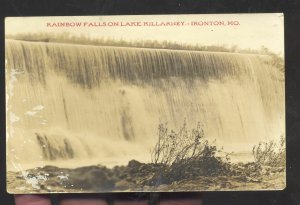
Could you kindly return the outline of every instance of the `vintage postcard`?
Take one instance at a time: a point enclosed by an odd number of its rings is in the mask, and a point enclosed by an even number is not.
[[[283,13],[263,14],[179,15],[108,16],[22,17],[6,17],[5,22],[5,53],[6,95],[7,189],[9,193],[66,193],[188,191],[263,190],[280,190],[285,188],[286,184],[285,109],[284,26]]]

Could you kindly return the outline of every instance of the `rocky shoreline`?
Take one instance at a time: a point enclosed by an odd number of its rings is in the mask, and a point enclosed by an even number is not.
[[[24,172],[8,172],[7,178],[8,192],[17,193],[38,193],[59,192],[57,193],[71,192],[75,193],[82,192],[86,192],[90,193],[97,192],[119,192],[168,191],[198,191],[229,190],[253,190],[276,189],[280,190],[285,188],[285,169],[282,167],[259,167],[254,163],[242,164],[242,163],[230,165],[225,171],[220,169],[223,173],[203,172],[195,167],[195,169],[187,170],[184,176],[178,177],[169,169],[165,165],[149,164],[141,163],[135,160],[131,160],[127,166],[116,166],[111,169],[100,165],[94,166],[89,166],[72,169],[60,168],[53,166],[47,166],[40,168],[31,169]]]

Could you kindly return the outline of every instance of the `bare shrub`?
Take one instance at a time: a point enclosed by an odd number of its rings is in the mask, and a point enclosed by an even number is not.
[[[196,128],[191,131],[187,130],[187,125],[185,122],[177,134],[174,130],[168,130],[167,124],[160,124],[158,128],[158,141],[155,146],[154,150],[152,152],[152,162],[155,164],[160,164],[171,165],[180,161],[191,158],[196,158],[202,155],[206,154],[210,155],[216,150],[208,146],[208,141],[204,139],[204,132],[199,123]]]
[[[281,136],[279,142],[277,143],[273,141],[266,142],[262,143],[262,142],[258,144],[259,145],[253,147],[252,152],[256,163],[263,166],[279,167],[283,167],[285,166],[286,158],[286,151],[285,140],[284,136]]]
[[[161,167],[153,178],[157,183],[170,183],[178,180],[192,178],[199,176],[206,176],[227,175],[231,172],[229,160],[228,156],[224,159],[220,157],[216,156],[217,152],[221,152],[221,149],[217,149],[215,145],[210,144],[205,138],[204,132],[199,122],[196,128],[189,130],[185,122],[178,132],[168,129],[167,124],[160,124],[158,128],[158,140],[152,152],[152,163]]]

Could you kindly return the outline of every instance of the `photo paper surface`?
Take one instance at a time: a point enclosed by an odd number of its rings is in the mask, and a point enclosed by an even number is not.
[[[72,193],[206,191],[257,190],[280,190],[285,188],[286,184],[285,109],[284,29],[282,12],[269,14],[175,15],[30,17],[7,17],[5,21],[6,128],[7,158],[7,189],[9,193]]]

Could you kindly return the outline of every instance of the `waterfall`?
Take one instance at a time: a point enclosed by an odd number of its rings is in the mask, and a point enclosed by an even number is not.
[[[282,72],[272,65],[270,56],[263,55],[158,49],[96,46],[38,42],[29,42],[13,40],[6,40],[5,54],[6,62],[7,122],[7,144],[10,160],[28,161],[33,163],[42,159],[52,161],[63,159],[84,159],[95,158],[101,163],[104,159],[114,161],[136,158],[149,161],[149,151],[156,141],[159,123],[167,123],[170,129],[178,130],[185,121],[192,128],[199,122],[203,125],[205,135],[210,139],[214,139],[227,150],[251,150],[253,144],[272,139],[276,139],[285,132],[284,77]]]

